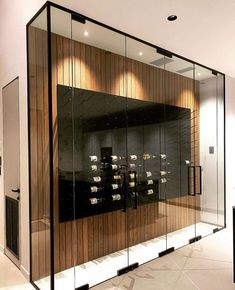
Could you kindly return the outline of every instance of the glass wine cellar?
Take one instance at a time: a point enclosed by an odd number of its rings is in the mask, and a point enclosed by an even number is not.
[[[31,282],[39,289],[87,289],[112,277],[126,273],[146,262],[162,256],[183,246],[196,241],[225,227],[224,110],[224,74],[191,61],[69,10],[47,2],[27,26],[29,139],[30,213]]]

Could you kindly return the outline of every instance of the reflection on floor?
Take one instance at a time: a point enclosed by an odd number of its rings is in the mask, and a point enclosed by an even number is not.
[[[174,252],[163,257],[154,260],[141,266],[137,269],[122,276],[114,278],[91,289],[95,290],[174,290],[189,290],[193,289],[210,290],[230,290],[235,289],[235,284],[232,283],[232,232],[226,229],[209,236],[195,243],[179,249]],[[11,290],[34,289],[25,279],[17,268],[2,254],[0,254],[0,289]],[[60,289],[72,289],[64,284]],[[90,276],[96,276],[96,271]]]
[[[179,249],[168,255],[145,264],[137,269],[122,276],[112,279],[93,288],[93,290],[140,290],[144,289],[149,290],[191,290],[195,289],[206,290],[230,290],[235,289],[235,285],[232,281],[232,233],[227,230],[223,230],[213,235],[211,235],[195,243]]]
[[[83,285],[89,283],[90,287],[117,275],[117,270],[127,266],[129,258],[129,264],[137,262],[142,264],[158,257],[158,253],[163,251],[167,248],[173,247],[178,248],[188,244],[189,240],[197,235],[205,236],[212,233],[215,226],[210,224],[202,223],[198,223],[196,226],[192,226],[167,234],[167,240],[165,235],[131,247],[129,250],[125,249],[95,260],[86,263],[81,266],[77,266],[74,268],[68,269],[55,275],[55,281],[56,289],[60,290],[69,289],[74,289],[74,285],[78,287]],[[42,289],[49,290],[49,279],[45,278],[35,283]],[[74,272],[76,277],[74,279]]]

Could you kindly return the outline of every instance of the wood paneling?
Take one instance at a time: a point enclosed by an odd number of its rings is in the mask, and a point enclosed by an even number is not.
[[[118,55],[74,41],[68,41],[63,37],[53,35],[52,46],[57,53],[57,59],[54,59],[53,68],[53,76],[58,76],[57,80],[53,80],[53,84],[71,85],[71,70],[68,63],[68,52],[72,50],[74,54],[74,86],[76,87],[144,100],[168,104],[191,109],[192,115],[195,116],[192,121],[192,134],[196,130],[198,135],[198,111],[199,105],[198,96],[193,93],[194,87],[193,80],[131,59],[127,59]],[[79,264],[100,257],[127,247],[126,236],[130,246],[156,237],[161,235],[190,225],[195,222],[195,198],[186,196],[174,199],[174,205],[168,202],[143,205],[139,206],[137,210],[128,209],[127,217],[123,212],[119,211],[81,219],[75,221],[77,228],[77,239],[71,240],[69,222],[59,225],[59,232],[55,230],[56,247],[61,246],[56,251],[59,255],[55,257],[56,270],[60,271],[68,268],[71,261],[71,247],[76,246],[78,255],[77,260]],[[191,154],[191,160],[199,159],[199,143],[197,139],[197,144],[192,143]],[[55,131],[54,139],[56,143],[56,110],[54,110],[53,126]],[[54,90],[53,96],[54,108],[56,107],[56,89]],[[56,202],[55,215],[58,216],[58,202]],[[53,196],[58,200],[57,186]],[[54,166],[57,171],[57,163],[55,162]],[[57,155],[53,159],[57,161]],[[56,217],[55,223],[59,221]]]
[[[46,33],[44,31],[35,29],[31,27],[29,29],[29,69],[30,103],[30,139],[31,157],[30,162],[31,186],[30,190],[31,196],[31,219],[32,231],[31,235],[32,251],[32,278],[37,279],[48,275],[50,268],[50,247],[49,214],[50,202],[49,177],[49,147],[48,138],[49,134],[48,105],[48,92],[47,41]]]
[[[55,272],[59,272],[76,264],[80,264],[117,251],[136,244],[187,226],[195,223],[195,206],[199,204],[199,198],[188,196],[181,197],[168,201],[138,206],[138,210],[128,209],[127,214],[117,211],[64,223],[59,223],[58,186],[58,155],[57,132],[57,84],[81,88],[144,100],[173,105],[190,109],[193,117],[191,122],[192,130],[192,140],[195,135],[195,139],[191,147],[191,158],[195,163],[199,163],[199,102],[197,89],[195,93],[193,80],[119,55],[70,40],[58,35],[52,35],[52,86],[53,116],[53,139],[54,153],[53,157],[54,167],[54,230]],[[46,188],[40,189],[41,175],[37,172],[44,167],[40,160],[46,160],[46,175],[49,176],[48,169],[49,163],[48,154],[48,131],[47,116],[48,111],[46,89],[47,72],[42,70],[40,66],[42,66],[38,49],[38,43],[42,41],[39,31],[33,32],[38,37],[32,36],[32,48],[37,52],[31,61],[35,63],[36,70],[32,67],[31,71],[36,75],[36,81],[32,79],[30,91],[31,105],[41,109],[42,116],[35,110],[31,110],[31,139],[33,150],[31,157],[33,166],[31,167],[33,188],[37,190],[34,202],[33,217],[38,218],[40,200],[48,204],[43,197]],[[41,272],[40,267],[40,258],[36,253],[33,257],[35,264],[35,277],[42,277],[48,270]],[[41,144],[36,144],[38,136],[37,134],[41,134],[45,142]],[[46,97],[39,100],[40,95]],[[45,158],[42,158],[41,154],[45,154]],[[34,243],[39,246],[38,240]],[[44,83],[38,83],[43,79]],[[34,239],[38,239],[37,234]],[[74,54],[72,59],[71,52]],[[49,240],[48,236],[45,240]]]

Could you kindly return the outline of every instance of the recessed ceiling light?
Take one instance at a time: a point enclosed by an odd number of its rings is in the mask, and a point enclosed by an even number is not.
[[[143,52],[139,52],[139,56],[142,56],[143,54]]]
[[[178,18],[177,17],[176,15],[171,15],[167,17],[167,20],[170,21],[174,21]]]
[[[84,31],[84,36],[88,36],[89,35],[88,31]]]
[[[201,75],[199,71],[197,75],[200,76]]]

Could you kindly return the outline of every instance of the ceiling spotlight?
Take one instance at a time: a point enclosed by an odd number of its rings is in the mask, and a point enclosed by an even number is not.
[[[143,52],[139,52],[139,56],[142,56],[143,54]]]
[[[199,77],[201,75],[199,71],[197,74]]]
[[[176,15],[171,15],[167,17],[167,20],[170,21],[174,21],[178,18],[177,17]]]
[[[84,31],[84,36],[88,36],[89,35],[88,31]]]

